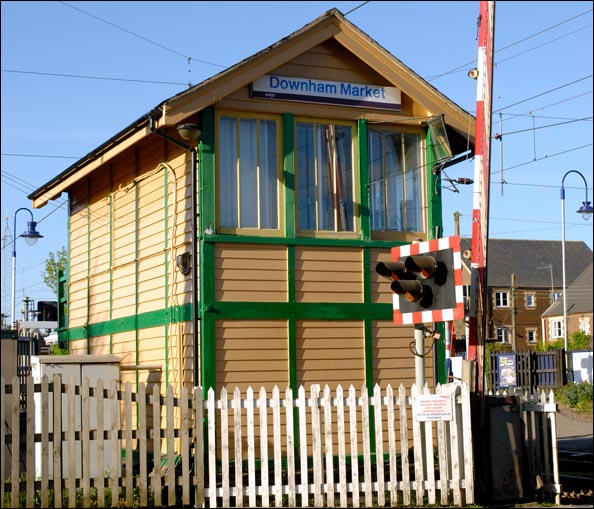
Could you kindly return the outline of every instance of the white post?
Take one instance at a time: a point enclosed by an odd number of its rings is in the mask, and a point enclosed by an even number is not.
[[[445,336],[445,363],[446,379],[446,383],[450,382],[451,365],[451,322],[444,322]]]
[[[419,391],[421,391],[425,383],[425,359],[423,355],[424,353],[424,324],[415,324],[414,332],[415,344],[415,382]]]
[[[13,241],[12,266],[12,278],[11,301],[11,316],[12,330],[17,328],[16,324],[17,322],[15,315],[15,304],[16,282],[16,235]]]
[[[563,305],[563,328],[564,342],[566,370],[566,376],[569,369],[569,361],[567,349],[568,349],[568,333],[567,314],[566,295],[567,291],[566,282],[566,269],[565,246],[565,205],[564,207],[565,199],[565,191],[562,183],[561,192],[561,211],[562,233],[562,281],[563,287],[562,291]]]

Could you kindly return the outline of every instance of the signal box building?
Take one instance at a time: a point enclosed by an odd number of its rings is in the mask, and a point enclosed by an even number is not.
[[[66,193],[69,198],[69,269],[61,281],[59,338],[69,344],[70,354],[119,355],[123,381],[173,384],[177,393],[182,386],[223,387],[297,387],[318,383],[331,386],[411,385],[415,381],[412,326],[394,325],[391,285],[374,271],[377,261],[390,260],[391,247],[438,237],[442,223],[440,165],[472,156],[476,120],[352,24],[338,10],[331,10],[296,32],[251,57],[165,101],[154,108],[30,195],[36,209]],[[445,381],[442,344],[426,357],[426,382]]]

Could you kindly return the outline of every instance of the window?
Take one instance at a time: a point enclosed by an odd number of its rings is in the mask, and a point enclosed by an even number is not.
[[[537,333],[537,329],[535,328],[530,328],[526,329],[526,335],[527,343],[530,344],[536,344],[538,340]]]
[[[495,292],[495,307],[509,307],[509,303],[508,292],[504,292],[500,291],[499,292]]]
[[[562,292],[553,292],[552,296],[552,300],[553,302],[557,301],[562,295]]]
[[[303,232],[355,232],[353,147],[353,128],[349,125],[339,125],[310,122],[297,122],[296,165],[298,224],[298,229]]]
[[[509,330],[508,328],[504,327],[498,327],[496,330],[497,340],[498,342],[503,343],[510,343]]]
[[[277,121],[270,119],[259,119],[225,115],[220,117],[218,131],[218,172],[219,176],[218,195],[219,225],[223,229],[279,230],[279,175]]]
[[[588,335],[590,335],[590,323],[589,318],[580,318],[579,321],[579,329],[583,332]]]
[[[564,337],[563,336],[563,322],[560,320],[553,320],[551,323],[551,335],[552,339],[556,339]]]
[[[463,285],[462,290],[463,288],[463,300],[466,312],[470,309],[470,289],[471,289],[470,285]]]
[[[368,142],[369,160],[369,179],[371,230],[378,232],[395,231],[420,232],[424,231],[422,214],[423,198],[423,188],[421,154],[421,138],[419,134],[388,131],[370,130]]]
[[[526,293],[528,294],[525,294],[525,302],[526,308],[532,308],[536,307],[535,299],[535,295],[530,293]]]

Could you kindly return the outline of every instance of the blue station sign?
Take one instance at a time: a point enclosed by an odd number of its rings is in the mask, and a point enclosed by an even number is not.
[[[304,78],[273,75],[265,75],[252,82],[250,89],[250,97],[257,98],[309,102],[353,106],[357,107],[376,108],[400,111],[401,107],[401,92],[398,88],[375,85]]]

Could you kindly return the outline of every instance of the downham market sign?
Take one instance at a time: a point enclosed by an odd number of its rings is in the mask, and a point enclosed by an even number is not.
[[[401,107],[401,92],[398,88],[374,85],[303,78],[272,75],[264,75],[253,82],[250,89],[251,97],[258,98],[321,103],[385,109],[400,111]]]

